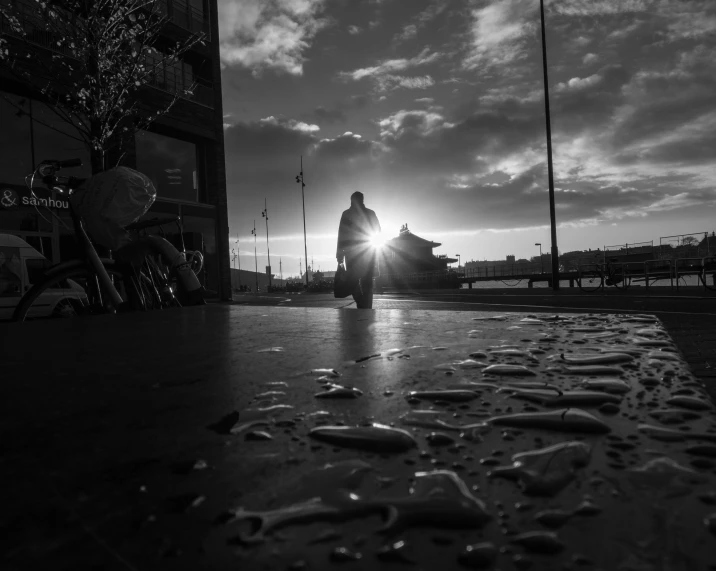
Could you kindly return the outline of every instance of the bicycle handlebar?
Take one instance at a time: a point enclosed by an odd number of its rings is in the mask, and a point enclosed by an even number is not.
[[[50,164],[57,169],[69,168],[73,167],[82,166],[82,160],[79,158],[71,158],[73,159],[60,160],[48,159],[41,162],[45,164]]]

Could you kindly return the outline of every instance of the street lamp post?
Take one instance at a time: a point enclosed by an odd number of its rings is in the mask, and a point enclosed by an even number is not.
[[[459,270],[461,263],[461,256],[460,254],[456,254],[456,255],[458,258],[458,270]]]
[[[235,271],[236,267],[236,252],[233,248],[232,251],[232,256],[233,268]],[[233,282],[232,280],[231,287],[233,293],[234,288],[233,283]]]
[[[265,198],[265,208],[262,212],[262,217],[264,217],[266,222],[267,242],[267,247],[268,269],[269,267],[268,274],[268,285],[270,289],[272,285],[271,276],[271,264],[270,259],[269,238],[268,221],[267,204]]]
[[[236,241],[237,249],[236,247],[238,262],[238,269],[239,275],[238,279],[239,285],[239,289],[240,291],[242,286],[241,283],[241,277],[240,256],[240,252],[239,239],[238,236]]]
[[[304,251],[306,262],[307,260],[307,248],[306,229],[305,206],[305,202],[304,189],[305,187],[303,170],[302,163],[302,154],[301,157],[301,169],[299,173],[296,177],[296,182],[301,183],[302,195],[303,214],[304,230]],[[308,287],[308,271],[306,268],[306,287]]]
[[[551,268],[552,278],[552,290],[559,290],[559,265],[557,241],[555,207],[554,184],[552,154],[551,131],[551,125],[549,101],[546,40],[544,14],[544,0],[540,0],[540,7],[542,42],[543,70],[545,99],[546,128],[548,163],[549,201],[550,210],[552,266]]]
[[[542,252],[541,243],[535,243],[535,246],[539,246],[540,250],[540,254],[541,270],[541,274],[543,274],[544,273],[543,262]]]
[[[255,219],[254,222],[254,227],[251,233],[254,235],[255,241],[255,278],[256,294],[257,294],[259,290],[258,277],[257,256],[256,242],[257,234],[255,226]]]

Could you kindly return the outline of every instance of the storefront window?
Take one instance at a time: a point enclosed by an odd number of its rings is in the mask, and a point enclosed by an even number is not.
[[[40,207],[38,207],[42,213],[42,217],[31,207],[22,207],[18,208],[0,208],[0,232],[10,232],[14,233],[23,232],[52,232],[52,221],[51,214]]]
[[[194,202],[198,202],[197,148],[195,144],[147,131],[140,131],[136,136],[137,170],[149,176],[157,188],[158,198],[164,198]]]
[[[3,143],[0,155],[0,184],[24,185],[24,177],[33,171],[30,129],[30,104],[29,99],[9,94],[4,92],[0,92],[0,125],[2,125],[2,133]]]

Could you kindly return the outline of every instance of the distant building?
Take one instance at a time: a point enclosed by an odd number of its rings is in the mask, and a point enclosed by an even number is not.
[[[509,263],[515,263],[515,255],[507,255],[506,258],[506,262]]]
[[[442,271],[447,270],[449,264],[457,262],[457,259],[450,258],[445,255],[433,255],[433,249],[441,246],[441,244],[421,238],[409,231],[406,223],[400,230],[399,236],[387,241],[384,247],[380,262],[380,268],[381,274],[397,274],[401,275],[415,273]]]

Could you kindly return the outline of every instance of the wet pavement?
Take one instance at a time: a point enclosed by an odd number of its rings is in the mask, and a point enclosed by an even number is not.
[[[1,326],[3,379],[0,401],[4,479],[0,567],[7,569],[436,569],[716,569],[716,418],[711,401],[661,321],[647,314],[400,310],[346,311],[324,308],[215,305],[173,312]]]

